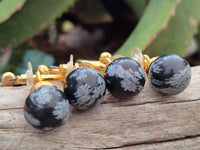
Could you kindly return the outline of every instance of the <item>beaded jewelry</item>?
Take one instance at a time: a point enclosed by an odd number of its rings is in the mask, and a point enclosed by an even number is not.
[[[181,93],[188,85],[190,81],[191,77],[191,71],[189,63],[186,60],[179,56],[174,54],[167,54],[169,55],[165,55],[158,57],[155,61],[154,60],[150,66],[148,74],[149,76],[150,81],[155,90],[161,93],[165,94],[169,94],[171,95]]]
[[[106,86],[110,93],[114,96],[120,98],[130,98],[137,94],[144,88],[145,82],[145,73],[142,67],[136,60],[126,57],[120,56],[122,55],[113,56],[109,53],[106,52],[101,54],[98,62],[94,61],[80,60],[80,59],[75,62],[78,62],[80,65],[94,68],[98,70],[103,70],[104,72],[104,77],[106,84]]]
[[[64,93],[58,89],[54,85],[49,82],[45,81],[41,81],[40,73],[36,71],[36,75],[39,81],[34,85],[33,85],[27,98],[26,99],[24,106],[24,115],[27,121],[34,127],[41,130],[46,131],[52,130],[60,126],[66,122],[69,117],[70,113],[70,107],[69,102]]]
[[[104,77],[106,84],[107,89],[109,90],[112,95],[121,98],[130,98],[135,95],[139,93],[143,88],[145,83],[145,72],[147,77],[150,81],[153,88],[157,91],[164,94],[177,94],[183,91],[188,85],[190,81],[191,75],[191,71],[189,63],[184,59],[178,55],[172,54],[165,55],[158,57],[154,57],[150,59],[148,55],[142,55],[140,48],[134,48],[132,52],[131,58],[124,57],[120,55],[114,56],[106,52],[101,54],[99,61],[77,60],[78,63],[82,66],[87,66],[95,69],[104,71]]]
[[[154,57],[150,59],[148,55],[142,55],[140,48],[134,48],[132,52],[131,58],[125,57],[120,55],[112,56],[108,51],[101,54],[98,61],[93,61],[78,59],[73,65],[73,55],[70,56],[70,61],[66,64],[62,64],[57,67],[55,66],[48,68],[47,66],[43,65],[38,66],[35,76],[33,73],[31,63],[28,63],[28,69],[25,74],[17,76],[10,72],[3,73],[2,82],[4,86],[11,86],[21,84],[26,84],[31,87],[28,97],[26,99],[24,106],[24,115],[27,121],[34,127],[43,131],[48,131],[60,126],[68,120],[70,113],[70,104],[75,108],[79,110],[86,110],[100,103],[103,99],[107,88],[113,96],[121,98],[130,98],[136,95],[144,88],[146,77],[149,79],[152,86],[158,92],[171,95],[181,93],[188,85],[191,78],[191,71],[189,63],[180,56],[173,54],[164,55],[159,57]],[[61,91],[50,82],[56,82],[60,81],[64,82],[64,92]],[[99,73],[97,70],[104,71],[104,79]]]
[[[64,93],[69,100],[71,105],[77,109],[81,110],[85,110],[100,103],[103,99],[106,91],[105,82],[102,76],[96,70],[89,67],[84,67],[78,64],[77,62],[73,67],[73,57],[71,54],[70,61],[66,64],[68,65],[62,64],[58,67],[54,67],[54,69],[50,69],[47,67],[43,65],[44,66],[39,66],[37,70],[44,74],[53,73],[64,75],[65,77],[61,79],[63,80],[65,84],[64,89]]]

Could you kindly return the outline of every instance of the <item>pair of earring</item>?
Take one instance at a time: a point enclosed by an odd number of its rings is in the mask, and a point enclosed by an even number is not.
[[[2,84],[9,86],[18,83],[23,84],[27,82],[28,84],[33,86],[30,91],[30,93],[26,100],[24,107],[24,114],[26,119],[35,127],[42,130],[50,130],[61,125],[68,119],[70,112],[70,108],[69,103],[76,108],[80,110],[85,110],[101,102],[105,95],[106,87],[112,95],[121,98],[130,98],[139,93],[144,87],[147,76],[155,90],[161,93],[168,94],[177,94],[183,91],[189,83],[191,76],[191,71],[188,62],[178,55],[171,54],[153,58],[151,59],[146,55],[142,55],[141,51],[137,48],[134,48],[131,58],[120,56],[113,56],[108,53],[102,53],[98,61],[77,60],[74,66],[72,56],[68,63],[52,69],[50,69],[45,66],[39,66],[38,70],[34,76],[30,65],[26,75],[16,76],[11,73],[5,73],[2,77]],[[56,88],[50,81],[65,81],[64,93]],[[95,70],[100,70],[104,72],[104,78]],[[32,83],[37,81],[36,85]]]
[[[102,53],[99,59],[99,66],[92,61],[81,60],[77,60],[81,65],[85,66],[87,65],[94,68],[98,70],[104,70],[104,78],[106,83],[106,87],[113,96],[120,98],[130,98],[137,94],[144,88],[146,77],[149,79],[152,86],[156,91],[163,94],[172,95],[180,93],[187,87],[190,81],[191,77],[191,71],[189,63],[186,60],[179,56],[174,54],[169,54],[158,57],[154,57],[150,59],[148,55],[142,55],[140,48],[133,48],[132,54],[131,58],[120,56],[113,56],[108,53]]]
[[[106,89],[104,80],[102,76],[95,70],[91,68],[87,67],[79,67],[77,63],[73,66],[73,57],[71,57],[70,61],[66,64],[61,65],[58,67],[50,69],[43,65],[39,66],[35,75],[32,74],[32,68],[29,62],[27,73],[16,77],[12,72],[5,73],[2,77],[2,83],[6,86],[10,86],[16,84],[23,84],[27,83],[32,86],[29,93],[24,105],[24,115],[27,121],[34,127],[41,130],[46,131],[52,130],[66,122],[70,114],[70,104],[74,106],[77,109],[81,110],[85,110],[101,102],[104,98]],[[60,91],[57,87],[50,83],[52,81],[64,81],[65,83],[64,92]]]

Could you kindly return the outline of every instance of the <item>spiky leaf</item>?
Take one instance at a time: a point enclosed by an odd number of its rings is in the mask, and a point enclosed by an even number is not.
[[[10,18],[10,16],[14,14],[16,11],[20,10],[22,6],[23,6],[26,1],[27,0],[4,0],[0,1],[0,24]]]
[[[0,49],[10,46],[14,46],[17,45],[26,39],[31,37],[33,36],[46,27],[52,22],[53,22],[55,18],[59,17],[62,13],[62,12],[67,10],[73,4],[75,0],[58,0],[60,1],[54,0],[28,0],[20,11],[18,11],[13,15],[12,15],[10,19],[0,25]]]
[[[192,36],[198,32],[198,27],[200,20],[200,12],[199,14],[200,6],[200,1],[198,0],[189,1],[187,0],[182,0],[180,4],[178,6],[175,13],[175,16],[170,19],[168,26],[167,24],[167,28],[162,31],[150,45],[143,51],[151,56],[158,56],[169,53],[173,53],[181,55],[183,55],[186,48],[190,42],[192,38]]]
[[[172,16],[172,14],[174,11],[178,3],[178,0],[151,0],[148,5],[142,17],[137,26],[131,34],[127,40],[117,52],[117,54],[121,54],[125,56],[130,56],[132,48],[134,47],[138,47],[141,49],[143,49],[147,47],[153,39],[159,32],[162,28],[166,26],[167,23]]]

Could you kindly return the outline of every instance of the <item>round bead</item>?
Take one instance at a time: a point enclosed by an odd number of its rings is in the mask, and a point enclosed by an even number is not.
[[[105,76],[106,86],[112,95],[121,98],[130,98],[135,95],[139,93],[143,88],[145,83],[145,73],[139,63],[132,59],[124,57],[116,59],[110,63],[107,67],[105,72],[106,72]]]
[[[105,82],[102,76],[95,70],[91,68],[87,67],[81,67],[74,70],[67,76],[66,81],[66,87],[64,90],[65,95],[67,96],[69,100],[71,105],[80,110],[85,110],[99,103],[103,100],[106,91]]]
[[[149,71],[149,78],[151,83],[155,89],[156,90],[164,94],[177,94],[181,92],[186,88],[189,83],[191,76],[191,71],[190,66],[186,60],[179,56],[174,54],[167,54],[169,55],[164,55],[156,59],[151,65]]]
[[[27,98],[24,107],[24,115],[27,121],[33,126],[38,129],[45,131],[51,130],[65,123],[69,116],[70,112],[70,107],[69,102],[63,92],[62,92],[56,88],[51,86],[44,86],[34,90]]]

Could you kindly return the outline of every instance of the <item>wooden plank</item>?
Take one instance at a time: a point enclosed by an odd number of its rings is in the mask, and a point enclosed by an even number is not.
[[[149,143],[134,146],[134,149],[133,146],[127,146],[119,148],[116,149],[121,150],[133,150],[131,149],[138,150],[166,150],[170,149],[175,150],[199,150],[200,148],[200,137],[193,138],[188,137],[185,139],[180,140],[182,139],[180,139],[176,141],[175,140],[162,142],[156,143],[151,143],[147,144]]]
[[[199,90],[200,80],[199,76],[200,72],[200,66],[192,68],[192,77],[190,85],[185,91],[180,94],[172,96],[164,96],[157,93],[152,89],[148,82],[142,92],[131,100],[126,100],[122,101],[113,97],[108,92],[103,103],[89,110],[84,112],[73,110],[67,123],[63,126],[53,131],[44,133],[33,128],[27,123],[23,116],[23,107],[25,99],[28,94],[29,88],[25,86],[21,87],[0,87],[0,149],[41,149],[39,150],[48,149],[141,149],[146,150],[153,149],[200,149],[200,95]],[[62,88],[61,84],[59,87]]]

